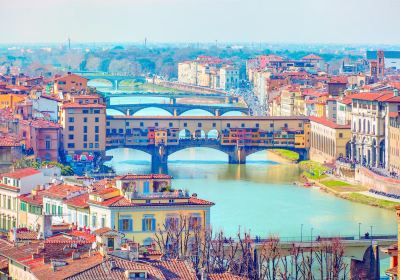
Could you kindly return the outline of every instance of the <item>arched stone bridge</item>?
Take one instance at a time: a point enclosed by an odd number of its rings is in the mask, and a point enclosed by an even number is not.
[[[96,72],[73,72],[76,74],[88,79],[88,81],[97,80],[106,80],[112,83],[113,87],[114,90],[118,90],[119,86],[122,81],[136,81],[145,82],[145,77],[126,74],[117,73],[113,74],[114,73]]]
[[[305,117],[255,117],[243,116],[239,117],[219,116],[206,117],[196,116],[185,117],[181,116],[160,116],[154,117],[146,116],[142,117],[136,116],[107,116],[106,133],[106,149],[125,148],[130,148],[142,151],[151,155],[153,172],[158,172],[166,169],[169,155],[181,150],[193,147],[209,147],[223,152],[228,155],[230,163],[239,164],[246,164],[246,156],[256,152],[268,149],[287,149],[297,152],[301,160],[308,159],[309,143],[309,120]]]
[[[200,109],[208,112],[215,116],[219,116],[232,111],[237,111],[243,113],[247,115],[250,114],[248,108],[244,107],[237,106],[205,105],[181,104],[174,103],[176,104],[152,103],[143,104],[121,104],[111,105],[107,104],[107,109],[112,109],[120,112],[127,116],[131,116],[143,109],[150,108],[157,108],[162,109],[168,112],[173,116],[179,116],[185,112],[191,110],[196,109]]]

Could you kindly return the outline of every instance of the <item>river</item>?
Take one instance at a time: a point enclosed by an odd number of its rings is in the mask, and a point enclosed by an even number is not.
[[[185,189],[198,194],[198,196],[216,203],[211,210],[211,223],[215,231],[221,229],[228,235],[234,236],[239,228],[251,231],[252,236],[279,235],[282,239],[324,235],[350,235],[357,236],[359,232],[359,222],[361,235],[367,232],[375,234],[396,234],[397,228],[395,212],[345,200],[324,192],[316,188],[303,188],[293,184],[299,177],[300,171],[297,165],[288,163],[279,163],[274,155],[265,151],[248,156],[246,165],[229,165],[227,157],[224,153],[206,148],[193,148],[180,151],[170,156],[168,166],[168,173],[173,176],[173,187]],[[105,164],[113,167],[119,175],[128,172],[135,173],[150,173],[150,156],[142,152],[128,149],[115,149],[106,152],[114,158]],[[144,115],[158,115],[164,113],[153,108],[149,108],[140,113]],[[389,264],[384,260],[382,270]],[[189,114],[197,115],[202,113],[194,111]]]

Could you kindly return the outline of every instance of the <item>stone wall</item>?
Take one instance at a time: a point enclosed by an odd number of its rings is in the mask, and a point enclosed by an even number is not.
[[[360,184],[376,191],[385,192],[383,193],[400,195],[400,180],[379,175],[364,167],[358,167],[355,172],[355,180],[360,182]]]

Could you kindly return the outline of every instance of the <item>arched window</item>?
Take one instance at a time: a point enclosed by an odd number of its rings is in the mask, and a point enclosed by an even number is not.
[[[358,133],[359,132],[361,132],[361,119],[359,119]]]

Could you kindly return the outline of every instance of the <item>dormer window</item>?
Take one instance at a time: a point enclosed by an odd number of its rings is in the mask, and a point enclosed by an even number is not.
[[[147,272],[145,271],[139,271],[133,270],[135,271],[128,271],[128,269],[125,273],[126,279],[130,280],[137,279],[147,279]]]

